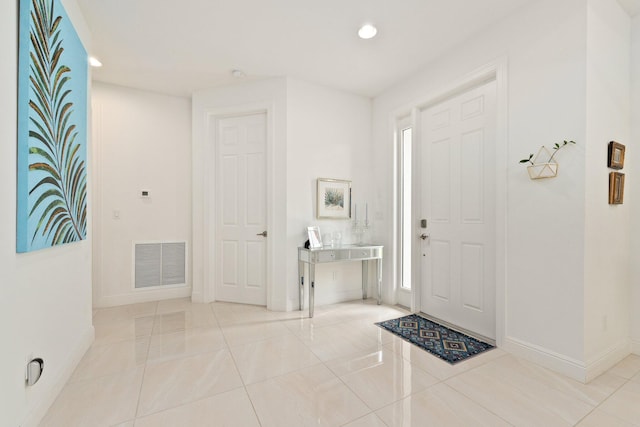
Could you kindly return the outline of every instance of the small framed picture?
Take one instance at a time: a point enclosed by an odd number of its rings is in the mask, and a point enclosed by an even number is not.
[[[624,188],[625,174],[617,172],[611,172],[609,176],[609,204],[623,204]]]
[[[321,248],[323,247],[322,240],[319,228],[318,226],[309,226],[311,227],[307,227],[308,232],[309,248],[312,249],[316,249]]]
[[[351,219],[351,181],[333,179],[319,178],[317,181],[317,219]]]
[[[624,167],[625,145],[621,144],[614,141],[610,141],[608,149],[608,167],[612,169],[621,169]]]

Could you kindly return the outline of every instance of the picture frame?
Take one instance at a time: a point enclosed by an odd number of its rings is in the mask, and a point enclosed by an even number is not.
[[[322,239],[319,228],[318,226],[308,226],[307,229],[309,244],[309,249],[318,249],[323,247]]]
[[[608,148],[608,166],[609,168],[618,170],[623,168],[624,166],[625,147],[624,145],[614,141],[610,141]]]
[[[616,204],[623,204],[625,174],[617,172],[611,172],[609,176],[609,204],[615,205]]]
[[[351,181],[325,178],[317,178],[317,219],[351,219]]]

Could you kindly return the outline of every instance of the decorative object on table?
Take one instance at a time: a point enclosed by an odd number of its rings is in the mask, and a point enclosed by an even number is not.
[[[494,346],[486,343],[422,317],[414,314],[403,317],[376,323],[379,327],[383,328],[405,340],[452,364],[454,364],[486,351],[494,348]]]
[[[608,148],[608,166],[609,168],[618,170],[623,168],[624,166],[625,147],[624,145],[614,141],[610,141]]]
[[[362,244],[365,239],[365,234],[369,231],[370,223],[368,217],[368,204],[369,203],[365,202],[365,209],[364,220],[359,220],[358,215],[357,204],[354,204],[354,209],[353,224],[352,229],[355,236],[355,243]]]
[[[332,234],[333,246],[337,248],[340,248],[342,245],[342,233],[339,231],[334,231]]]
[[[87,230],[87,175],[86,171],[88,58],[85,50],[60,0],[20,0],[19,15],[17,172],[17,252],[25,252],[78,241],[85,239]]]
[[[323,247],[323,245],[319,227],[315,226],[309,226],[311,227],[307,227],[308,236],[309,240],[309,248],[312,249],[318,249]]]
[[[550,178],[556,177],[558,172],[558,163],[553,159],[559,150],[565,147],[569,144],[576,144],[576,142],[564,140],[562,144],[558,143],[555,143],[553,149],[553,153],[548,150],[545,146],[541,146],[535,157],[533,153],[527,158],[521,160],[518,162],[523,164],[528,163],[527,169],[530,179],[535,180],[535,179]]]
[[[617,172],[610,172],[609,177],[609,198],[608,200],[609,204],[623,204],[625,174]]]
[[[317,219],[347,219],[351,218],[351,181],[334,179],[317,178]]]

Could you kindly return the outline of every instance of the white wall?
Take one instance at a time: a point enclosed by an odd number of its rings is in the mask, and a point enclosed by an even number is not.
[[[163,95],[96,82],[92,94],[95,179],[94,215],[94,306],[110,306],[191,295],[189,256],[187,257],[187,286],[165,289],[133,289],[133,242],[185,241],[190,254],[191,229],[191,99]],[[142,199],[139,194],[143,189],[151,192],[150,199]]]
[[[267,182],[269,205],[267,215],[269,237],[267,241],[269,257],[267,261],[267,273],[270,290],[267,296],[267,306],[273,310],[286,310],[288,297],[285,284],[286,266],[279,254],[286,253],[287,220],[286,215],[286,152],[287,148],[286,109],[286,78],[273,79],[243,83],[194,93],[192,99],[192,193],[193,291],[193,301],[205,302],[214,301],[214,259],[213,234],[214,224],[212,215],[215,211],[214,176],[214,136],[209,131],[213,118],[217,115],[246,113],[260,110],[268,112],[268,148],[267,159],[269,174]]]
[[[373,190],[372,181],[375,172],[372,167],[371,120],[371,99],[296,80],[287,79],[287,259],[288,309],[298,307],[297,272],[297,248],[307,240],[306,227],[313,225],[318,225],[322,234],[331,234],[336,231],[342,232],[344,244],[354,242],[351,221],[316,219],[316,178],[344,179],[352,181],[352,191],[353,201],[358,204],[360,219],[363,219],[365,202],[369,204],[370,220],[374,215]],[[319,265],[316,269],[315,303],[319,305],[354,299],[362,296],[360,263],[351,262]]]
[[[381,236],[385,245],[392,243],[393,187],[393,116],[408,111],[413,106],[431,99],[463,77],[497,58],[506,56],[508,62],[507,127],[507,164],[499,167],[498,174],[506,174],[507,183],[506,206],[506,284],[504,306],[505,337],[498,337],[499,342],[512,350],[557,368],[566,368],[569,374],[579,376],[583,373],[584,337],[584,255],[582,251],[585,225],[586,77],[586,5],[584,0],[557,1],[545,0],[533,3],[428,66],[420,73],[393,88],[374,100],[374,163],[377,195],[384,208],[386,227]],[[560,167],[559,177],[549,180],[531,181],[518,161],[544,144],[548,146],[565,139],[573,139],[579,144],[565,149],[557,157]],[[385,283],[391,283],[390,257],[385,264]]]
[[[598,375],[630,352],[629,340],[630,250],[630,222],[632,197],[628,197],[634,189],[633,161],[626,160],[623,171],[628,178],[625,184],[626,199],[624,205],[608,205],[609,170],[606,163],[608,142],[612,140],[625,144],[630,153],[634,152],[635,141],[630,138],[630,18],[617,2],[612,0],[587,0],[587,102],[586,179],[585,265],[584,283],[585,291],[585,360],[590,376]]]
[[[0,32],[3,42],[0,47],[0,93],[5,95],[0,100],[0,170],[0,192],[4,200],[0,215],[0,334],[2,342],[0,360],[0,426],[35,425],[44,414],[68,378],[93,339],[91,299],[91,220],[87,240],[80,242],[24,254],[16,254],[16,116],[17,1],[0,2]],[[43,358],[45,362],[44,374],[36,385],[26,388],[24,378],[26,362],[30,356]],[[62,1],[85,45],[89,49],[90,35],[74,0]],[[91,180],[91,167],[87,176]]]
[[[304,233],[308,225],[319,224],[323,233],[343,230],[345,244],[351,239],[349,223],[345,221],[319,221],[315,219],[316,178],[321,177],[353,180],[355,200],[363,202],[369,197],[373,172],[370,167],[371,101],[366,98],[323,87],[289,79],[279,78],[252,82],[200,92],[193,94],[193,192],[194,300],[209,301],[214,299],[214,248],[208,245],[213,240],[211,216],[215,195],[209,191],[213,188],[213,136],[208,133],[210,116],[268,109],[268,132],[269,144],[267,160],[271,173],[268,177],[268,232],[269,257],[267,272],[270,289],[267,300],[268,307],[273,310],[290,310],[298,308],[297,269],[297,249],[306,239]],[[318,268],[317,282],[327,284],[317,288],[317,304],[356,298],[360,295],[360,264],[337,264],[329,268]]]
[[[634,353],[640,355],[640,263],[636,261],[640,258],[640,222],[631,220],[631,296],[630,300],[631,326],[631,336]],[[631,133],[631,141],[637,141],[640,137],[640,85],[640,14],[632,19],[631,34],[631,94],[632,98]],[[640,185],[634,185],[629,177],[627,182],[630,186],[626,195],[636,218],[640,210]],[[638,164],[640,160],[640,149],[638,145],[628,144],[632,147],[627,146],[626,160],[624,164]]]

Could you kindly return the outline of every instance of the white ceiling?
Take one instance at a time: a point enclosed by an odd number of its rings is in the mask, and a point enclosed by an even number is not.
[[[94,37],[91,55],[98,57],[104,64],[103,68],[93,70],[94,79],[115,84],[179,95],[188,95],[195,90],[232,83],[231,70],[239,68],[251,79],[279,76],[288,76],[368,96],[375,96],[386,88],[413,73],[444,52],[511,13],[531,0],[325,0],[321,1],[295,0],[77,0]],[[371,40],[360,40],[357,36],[358,27],[368,21],[378,26],[378,36]],[[630,7],[640,0],[618,0]]]

